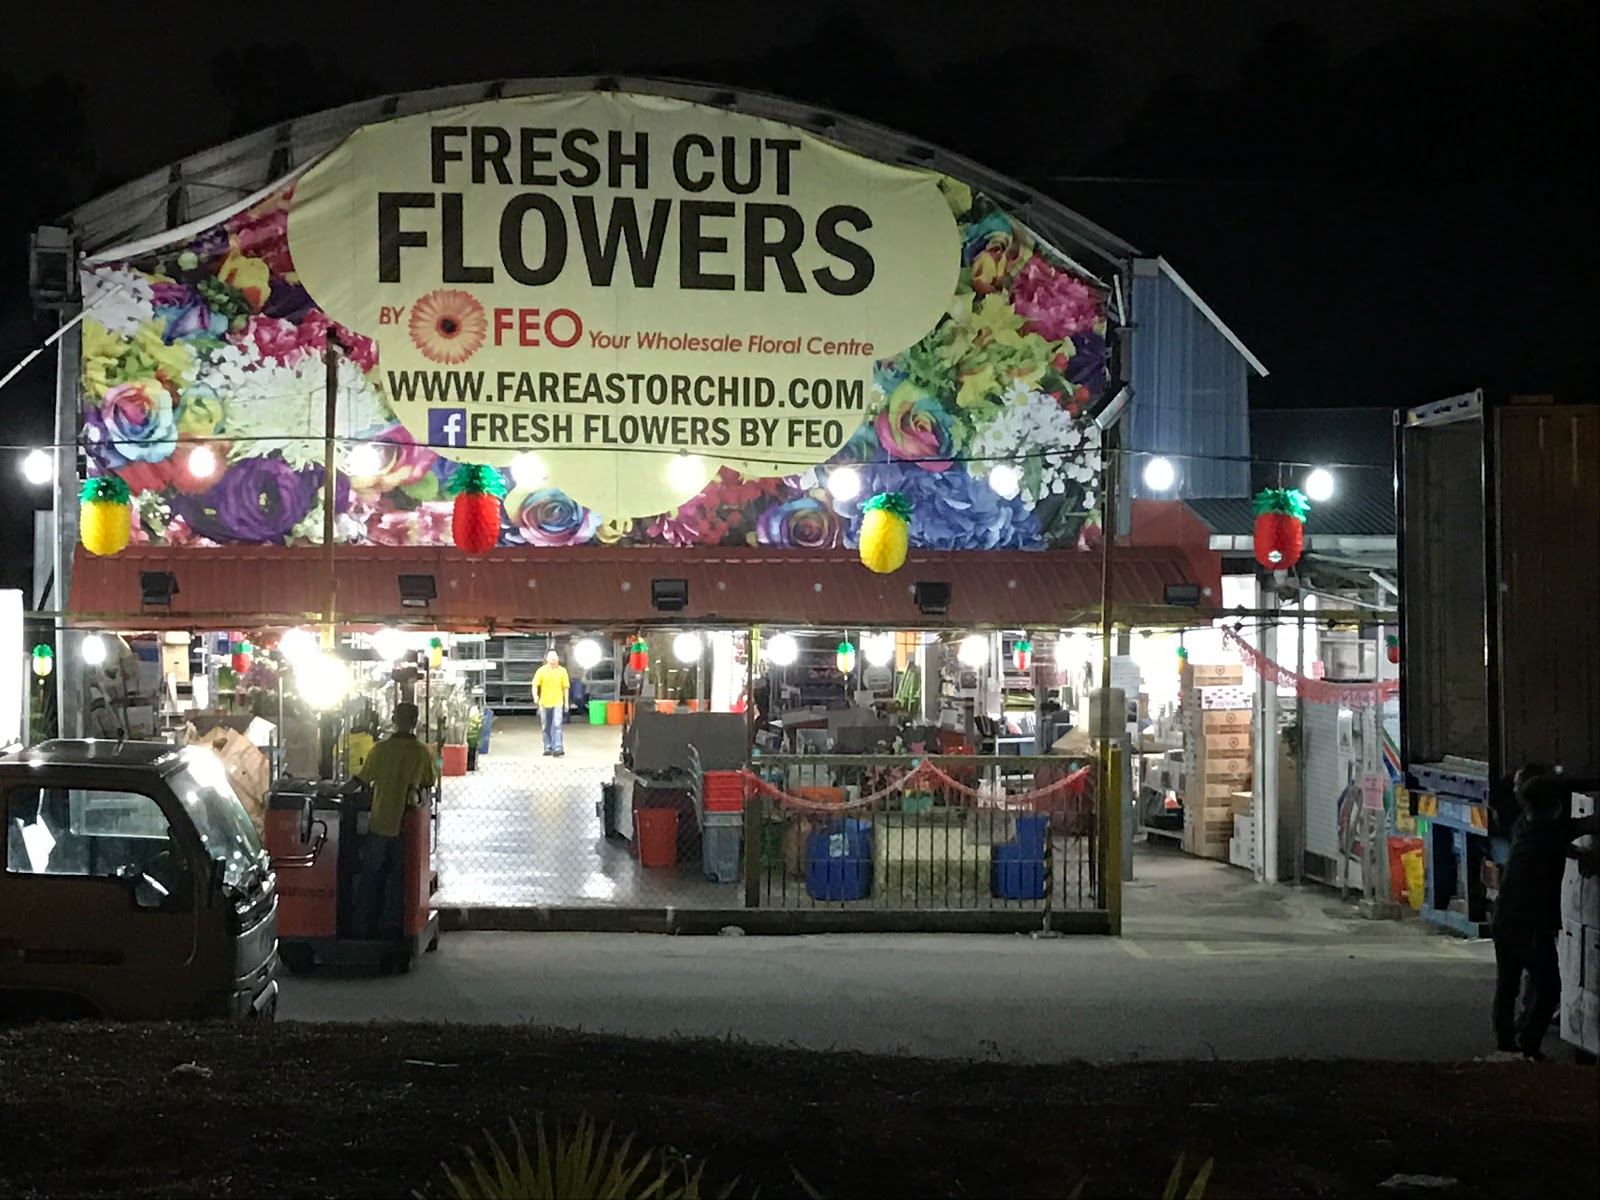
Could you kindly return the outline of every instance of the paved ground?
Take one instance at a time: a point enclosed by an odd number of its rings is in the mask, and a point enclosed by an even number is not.
[[[1140,854],[1122,939],[871,935],[782,938],[556,934],[453,934],[409,976],[384,979],[295,979],[286,984],[282,1012],[285,1019],[338,1020],[377,1018],[542,1025],[654,1037],[681,1034],[732,1037],[769,1044],[1029,1061],[1309,1057],[1462,1060],[1484,1053],[1493,961],[1488,948],[1435,934],[1418,924],[1364,923],[1328,892],[1259,887],[1233,868],[1157,851]]]

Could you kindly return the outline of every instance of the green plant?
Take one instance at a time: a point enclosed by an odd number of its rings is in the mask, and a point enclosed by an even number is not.
[[[542,1115],[535,1117],[535,1143],[532,1157],[515,1122],[510,1123],[511,1143],[509,1155],[486,1130],[489,1162],[485,1163],[471,1147],[464,1147],[465,1163],[459,1173],[448,1164],[441,1164],[446,1193],[458,1200],[701,1200],[703,1166],[690,1170],[687,1164],[663,1152],[634,1152],[632,1135],[613,1146],[613,1127],[598,1132],[592,1118],[581,1118],[571,1133],[564,1135],[558,1125],[553,1140],[548,1137]],[[717,1195],[724,1200],[733,1193],[733,1184]]]
[[[1203,1200],[1214,1163],[1214,1159],[1208,1159],[1200,1167],[1186,1192],[1182,1193],[1182,1200]],[[1168,1179],[1162,1194],[1162,1200],[1179,1200],[1179,1190],[1182,1186],[1184,1158],[1180,1155]],[[1082,1200],[1088,1182],[1086,1178],[1080,1181],[1069,1195],[1068,1200]]]

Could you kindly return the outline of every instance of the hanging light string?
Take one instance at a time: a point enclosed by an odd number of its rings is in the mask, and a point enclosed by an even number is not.
[[[1014,453],[960,455],[957,462],[998,464],[1067,459],[1093,454],[1104,459],[1146,457],[1201,463],[1234,464],[1276,469],[1281,477],[1284,470],[1317,468],[1393,472],[1393,464],[1355,461],[1275,459],[1246,455],[1190,452],[1136,447],[1040,447]],[[454,462],[473,454],[492,453],[555,455],[566,453],[601,453],[613,451],[675,459],[686,453],[682,448],[659,446],[595,447],[579,445],[545,446],[466,445],[440,447],[421,442],[397,442],[383,434],[339,435],[335,440],[348,450],[361,446],[427,449]],[[832,461],[749,454],[737,456],[742,461],[803,469],[831,469],[900,463],[912,465],[951,462],[951,455],[893,455],[861,461]],[[174,450],[203,446],[275,445],[322,439],[321,430],[303,432],[253,436],[236,441],[225,434],[185,436],[164,441]],[[66,448],[92,450],[93,442],[82,439],[75,441],[0,442],[0,452],[25,452]],[[133,443],[131,439],[107,438],[108,444]],[[715,459],[708,448],[700,448],[702,454]]]

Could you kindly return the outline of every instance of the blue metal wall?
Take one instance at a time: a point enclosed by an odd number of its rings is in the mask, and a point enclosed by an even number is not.
[[[1248,361],[1165,272],[1146,273],[1155,264],[1140,263],[1133,274],[1131,306],[1133,327],[1128,365],[1132,393],[1123,424],[1123,444],[1131,450],[1163,452],[1176,468],[1176,486],[1165,492],[1153,492],[1143,484],[1143,470],[1149,454],[1131,454],[1125,478],[1133,497],[1176,499],[1249,496]]]

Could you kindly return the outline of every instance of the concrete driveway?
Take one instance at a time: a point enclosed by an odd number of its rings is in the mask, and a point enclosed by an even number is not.
[[[1128,897],[1125,937],[1040,940],[1021,936],[853,935],[783,938],[568,934],[456,933],[403,978],[292,978],[285,987],[280,1016],[290,1020],[345,1021],[370,1019],[532,1024],[649,1037],[681,1035],[737,1038],[765,1044],[1026,1061],[1311,1057],[1462,1060],[1486,1053],[1493,969],[1491,948],[1435,934],[1418,923],[1367,923],[1326,891],[1259,887],[1240,871],[1175,855],[1145,854]]]

